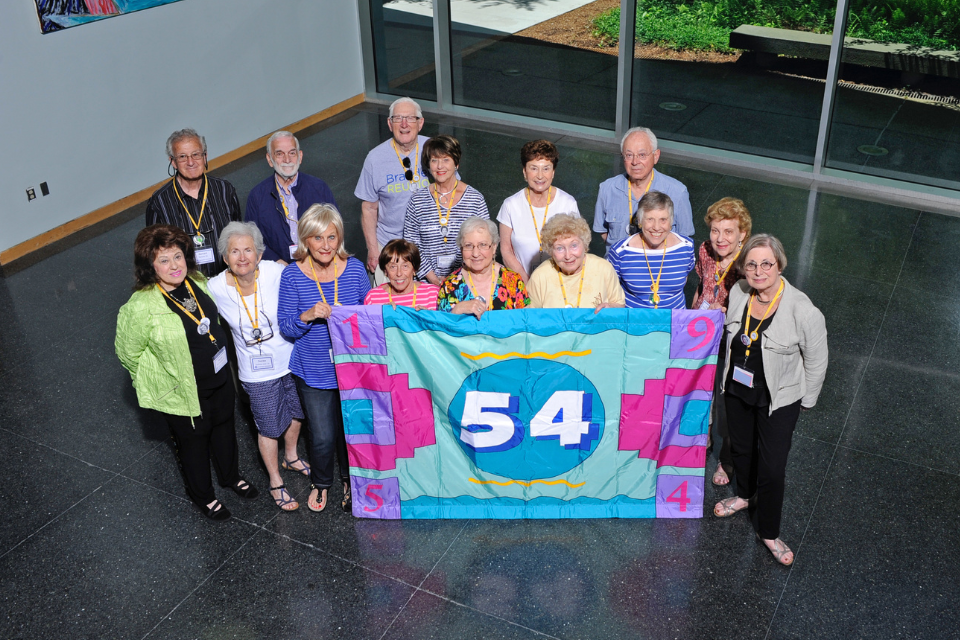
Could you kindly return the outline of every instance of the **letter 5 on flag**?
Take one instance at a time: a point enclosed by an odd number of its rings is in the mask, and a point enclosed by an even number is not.
[[[353,492],[353,515],[374,518],[449,518],[702,517],[708,419],[723,319],[721,311],[609,309],[596,314],[591,310],[522,310],[486,312],[481,318],[382,306],[335,307],[329,322],[341,397]]]

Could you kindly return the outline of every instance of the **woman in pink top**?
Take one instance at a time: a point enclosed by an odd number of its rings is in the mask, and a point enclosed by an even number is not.
[[[438,285],[416,281],[415,276],[421,264],[420,252],[416,245],[403,239],[395,239],[388,242],[379,255],[379,267],[388,277],[388,282],[369,291],[365,297],[364,304],[387,304],[411,307],[417,310],[437,310]]]

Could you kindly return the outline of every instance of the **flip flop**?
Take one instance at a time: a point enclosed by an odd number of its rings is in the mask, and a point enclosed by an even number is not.
[[[276,487],[270,487],[271,497],[273,491],[279,491],[280,493],[279,497],[275,497],[273,498],[279,508],[283,511],[294,511],[298,509],[299,503],[291,497],[284,484]]]
[[[327,494],[328,490],[326,488],[320,489],[311,484],[311,491],[308,497],[307,505],[310,510],[316,512],[321,512],[327,507]],[[318,501],[313,498],[322,498],[322,500]],[[315,497],[314,492],[317,492]]]
[[[281,467],[286,470],[296,471],[306,476],[310,476],[310,466],[306,461],[299,457],[292,461],[283,460]],[[298,464],[301,466],[294,466]]]

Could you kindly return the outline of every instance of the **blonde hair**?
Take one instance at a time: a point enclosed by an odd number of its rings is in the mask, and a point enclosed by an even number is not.
[[[333,225],[339,237],[339,245],[336,254],[338,258],[345,260],[350,256],[345,250],[344,228],[342,218],[336,207],[330,204],[314,204],[301,216],[298,225],[298,247],[292,259],[298,261],[303,260],[310,254],[306,242],[307,238],[318,235],[331,225]]]
[[[726,197],[714,203],[708,207],[704,220],[709,229],[713,222],[723,220],[737,220],[739,231],[747,233],[745,239],[750,237],[752,228],[752,219],[749,211],[741,199],[730,197]]]
[[[565,213],[559,213],[547,220],[541,231],[541,248],[548,253],[552,253],[552,248],[556,241],[564,237],[573,236],[581,239],[585,247],[589,247],[591,238],[591,231],[584,218]]]

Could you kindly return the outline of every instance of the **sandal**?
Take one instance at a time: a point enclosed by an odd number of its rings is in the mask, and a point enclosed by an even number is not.
[[[292,461],[288,461],[284,458],[283,462],[281,463],[281,467],[286,470],[296,471],[306,476],[310,476],[310,466],[306,461],[299,457]],[[296,466],[298,464],[301,466]]]
[[[343,511],[348,513],[352,512],[352,497],[351,490],[349,482],[344,482],[344,492],[341,504]]]
[[[216,521],[223,521],[230,518],[231,515],[228,509],[217,500],[215,500],[213,506],[201,506],[201,509],[205,516],[210,519]]]
[[[282,511],[294,511],[298,509],[299,503],[290,495],[285,486],[282,484],[279,486],[270,488],[271,495],[278,506]],[[273,491],[279,491],[279,497],[273,497],[272,494]]]
[[[328,489],[319,489],[311,483],[311,491],[308,497],[307,505],[310,510],[316,512],[320,512],[324,510],[327,504],[327,495]],[[318,498],[322,498],[322,500],[317,500]]]
[[[717,469],[714,474],[712,478],[712,484],[719,486],[724,486],[730,484],[730,479],[728,475],[723,468],[722,464],[718,464]]]
[[[742,498],[736,497],[729,498],[722,500],[715,505],[714,511],[714,515],[721,518],[729,517],[745,509],[749,506],[749,501],[745,506],[734,509],[733,505]]]
[[[241,497],[247,499],[255,499],[259,494],[258,489],[243,479],[241,478],[237,483],[230,488]]]
[[[777,538],[773,540],[768,540],[762,539],[757,533],[757,541],[765,546],[766,546],[777,562],[785,566],[789,566],[793,564],[795,557],[792,551],[781,539]],[[789,560],[785,562],[784,558],[788,553],[790,556]],[[770,542],[774,543],[772,547],[766,543]]]

